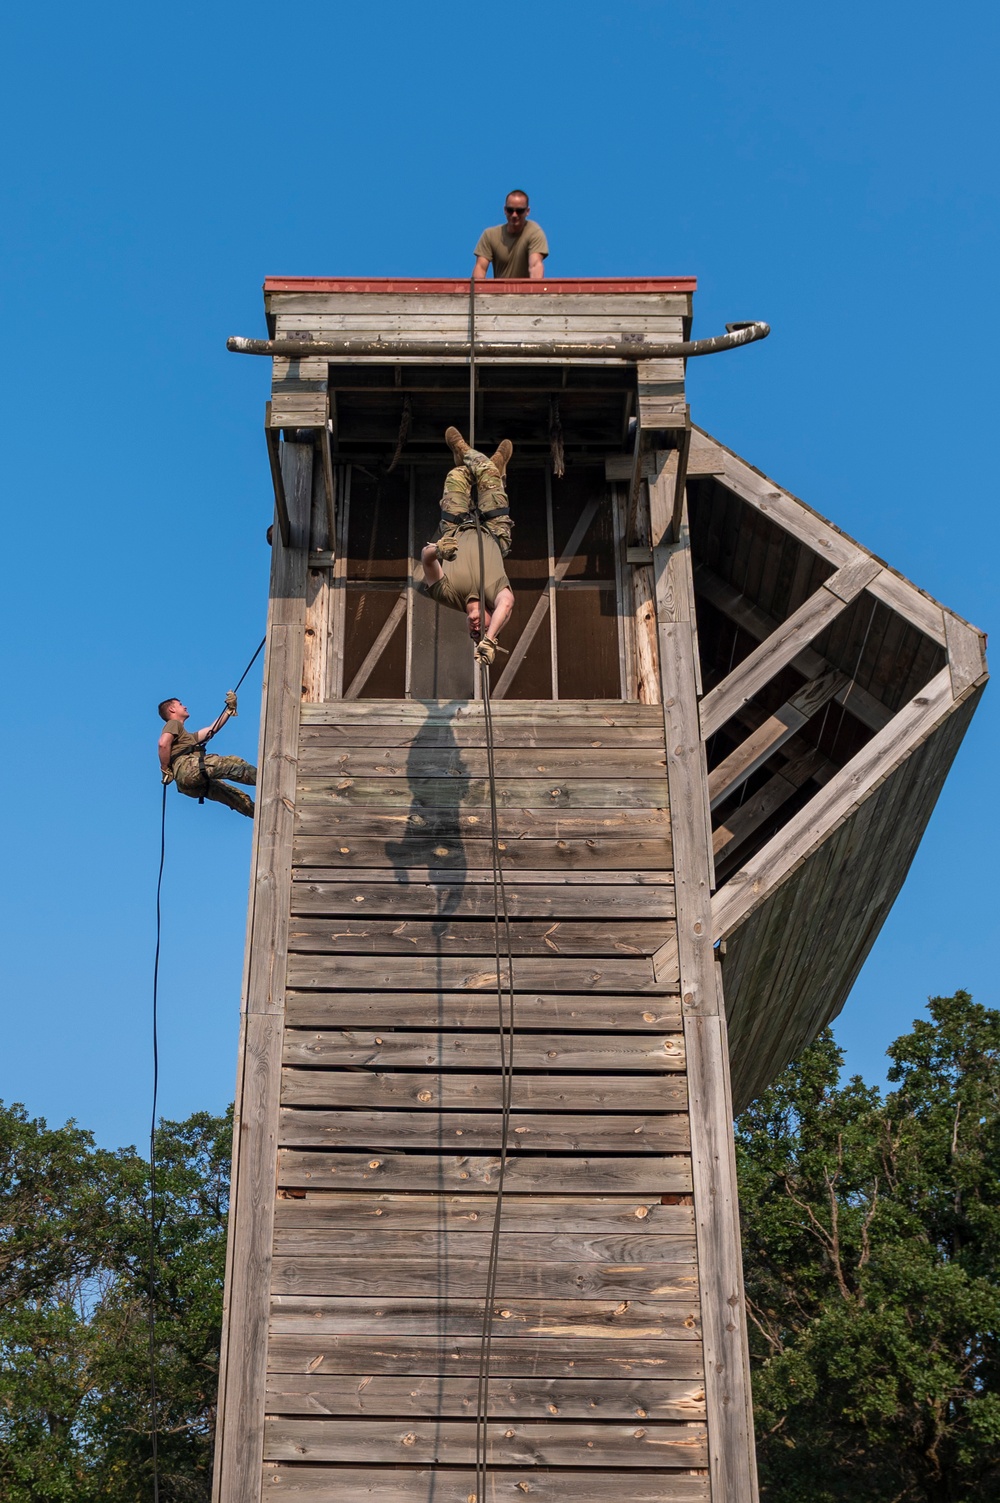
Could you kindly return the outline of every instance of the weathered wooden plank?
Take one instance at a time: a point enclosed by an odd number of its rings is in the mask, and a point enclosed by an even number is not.
[[[683,1467],[706,1465],[706,1434],[704,1425],[692,1422],[626,1424],[521,1422],[513,1418],[487,1425],[486,1453],[489,1464],[546,1466]],[[370,1418],[364,1421],[319,1418],[276,1417],[268,1420],[265,1441],[265,1459],[352,1462],[475,1464],[476,1456],[476,1426],[470,1421],[415,1422],[407,1424]]]
[[[424,955],[491,955],[498,941],[496,926],[491,920],[354,917],[296,917],[289,922],[288,945],[291,951],[329,954]],[[594,918],[565,920],[513,920],[500,938],[504,952],[519,956],[644,956],[653,953],[674,930],[670,920],[604,920]]]
[[[446,1156],[431,1154],[364,1154],[284,1149],[279,1152],[278,1183],[283,1187],[360,1189],[365,1187],[389,1191],[426,1190],[443,1193],[495,1188],[500,1164],[496,1155]],[[554,1155],[536,1157],[514,1154],[508,1161],[505,1184],[507,1194],[543,1192],[548,1195],[589,1193],[683,1194],[691,1192],[690,1161],[684,1156],[661,1158],[656,1156],[573,1158]]]
[[[983,634],[950,612],[944,612],[944,624],[953,694],[956,700],[961,700],[970,688],[986,679],[986,666]]]
[[[426,806],[395,799],[377,807],[301,802],[296,811],[296,833],[302,837],[338,838],[342,844],[383,842],[395,857],[409,849],[410,842],[444,844],[483,841],[491,837],[488,809],[472,803],[468,809]],[[598,838],[631,839],[662,839],[669,842],[669,819],[665,807],[573,808],[520,808],[506,805],[498,810],[498,835],[506,847],[523,840],[576,841]]]
[[[284,1107],[279,1125],[279,1144],[295,1147],[404,1149],[427,1148],[472,1152],[492,1150],[502,1139],[502,1121],[499,1112],[433,1112],[398,1109],[383,1111],[358,1108],[348,1111]],[[686,1113],[638,1114],[605,1112],[586,1115],[562,1112],[549,1114],[521,1111],[511,1126],[511,1137],[520,1149],[559,1152],[672,1153],[690,1150]]]
[[[359,1029],[336,1032],[285,1031],[284,1060],[285,1064],[376,1069],[491,1069],[499,1067],[499,1040],[497,1034],[420,1032],[376,1033]],[[638,1070],[646,1072],[683,1072],[684,1052],[680,1035],[623,1035],[521,1034],[515,1042],[515,1071],[545,1070],[549,1072],[591,1070],[612,1073]]]
[[[713,848],[717,863],[737,850],[741,843],[763,824],[802,786],[823,769],[826,760],[817,749],[797,757],[736,809],[713,832]]]
[[[804,686],[708,774],[708,788],[711,807],[715,809],[733,793],[828,702],[848,681],[847,676],[838,672],[833,672]]]
[[[473,1108],[490,1111],[500,1109],[502,1092],[499,1076],[478,1074],[371,1073],[366,1071],[285,1068],[282,1085],[282,1101],[285,1106],[410,1108],[432,1113]],[[685,1111],[687,1100],[684,1078],[629,1075],[573,1076],[529,1075],[520,1073],[513,1079],[511,1108],[515,1112],[535,1110],[564,1111]]]
[[[364,880],[337,882],[310,880],[292,882],[292,916],[323,915],[334,917],[363,914],[367,916],[392,915],[399,919],[423,916],[439,918],[481,918],[493,915],[495,902],[492,884],[483,884],[377,883]],[[672,886],[600,885],[527,885],[521,882],[504,882],[507,913],[514,919],[668,919],[674,916],[674,899]]]
[[[811,596],[770,636],[701,701],[700,718],[702,737],[706,740],[732,717],[739,705],[750,699],[783,668],[792,662],[862,591],[880,570],[881,565],[870,558],[840,569]]]
[[[627,888],[673,888],[673,870],[653,871],[628,871],[616,869],[574,871],[522,868],[512,880],[518,886],[531,885],[563,887],[623,886]],[[360,876],[342,869],[333,868],[327,869],[293,870],[293,883],[327,882],[352,884],[358,881],[398,885],[413,880],[411,873],[402,879],[399,872],[391,868],[375,869]],[[492,890],[493,874],[489,871],[444,868],[426,879],[426,884],[433,887],[467,889],[487,887]]]
[[[707,813],[708,791],[694,670],[698,647],[695,624],[689,621],[691,593],[684,581],[692,567],[686,515],[682,515],[679,540],[658,580],[657,606],[660,625],[660,657],[672,819],[676,853],[677,953],[684,1018],[685,1048],[697,1056],[697,1083],[689,1081],[693,1195],[697,1233],[699,1290],[703,1314],[711,1490],[714,1499],[752,1503],[757,1494],[738,1222],[736,1212],[736,1181],[723,1000],[712,944],[712,835]]]
[[[663,1266],[662,1273],[671,1280],[670,1289],[659,1292],[656,1298],[683,1302],[683,1313],[662,1311],[657,1320],[686,1320],[691,1301],[697,1297],[697,1283],[689,1269],[695,1258],[695,1235],[693,1226],[682,1232],[618,1231],[609,1234],[566,1227],[557,1232],[505,1228],[502,1233],[504,1260],[552,1265],[592,1263],[615,1267],[637,1263],[650,1266],[683,1265],[681,1271]],[[353,1255],[368,1264],[407,1258],[428,1267],[438,1258],[473,1268],[487,1260],[492,1228],[484,1225],[482,1232],[385,1228],[379,1226],[340,1230],[332,1237],[330,1227],[276,1226],[274,1254],[289,1258],[315,1259],[331,1254],[346,1261]],[[554,1314],[548,1305],[531,1309],[531,1320],[547,1322],[546,1334],[560,1335],[556,1322],[568,1317],[566,1310]],[[435,1298],[449,1300],[463,1293],[444,1282],[432,1292]],[[327,1307],[314,1299],[298,1313],[319,1318]],[[504,1331],[512,1335],[515,1328],[504,1315]],[[609,1303],[605,1314],[617,1308]],[[686,1338],[690,1326],[678,1335]],[[379,1319],[390,1318],[384,1310]]]
[[[371,956],[290,954],[287,961],[288,986],[302,987],[384,990],[423,989],[459,990],[496,988],[499,976],[491,957],[423,956]],[[667,989],[654,977],[652,963],[646,956],[639,959],[517,956],[514,963],[515,989],[587,991],[654,993]],[[506,985],[507,967],[501,966],[500,981]]]
[[[328,727],[311,730],[309,738],[300,737],[299,769],[305,775],[335,779],[397,778],[417,782],[423,778],[482,779],[487,773],[487,753],[485,747],[437,745],[425,746],[421,740],[404,744],[372,745],[343,745],[340,740],[317,742],[316,736],[328,736]],[[514,779],[614,778],[623,782],[634,778],[665,781],[665,759],[660,732],[660,745],[595,747],[589,745],[538,747],[505,746],[497,767],[505,784]]]
[[[324,814],[331,805],[359,805],[369,809],[413,806],[421,811],[438,809],[483,811],[490,803],[490,786],[485,778],[442,776],[418,776],[358,778],[351,775],[301,775],[297,791],[302,803],[319,805]],[[501,765],[494,788],[499,806],[520,809],[582,809],[598,811],[649,806],[666,808],[667,785],[664,771],[656,778],[629,777],[612,787],[604,780],[581,777],[541,778],[523,776],[508,780]]]
[[[220,1503],[242,1503],[259,1484],[264,1399],[267,1305],[275,1179],[277,1114],[280,1085],[280,1021],[283,1008],[296,749],[303,661],[306,571],[311,505],[312,447],[288,443],[283,450],[283,479],[288,508],[290,547],[274,538],[261,739],[261,773],[256,812],[244,1004],[245,1019],[241,1037],[230,1228],[232,1251],[229,1259],[219,1402],[221,1420],[216,1462]]]
[[[390,1027],[429,1027],[483,1030],[497,1025],[496,991],[463,993],[290,991],[286,997],[286,1021],[296,1028]],[[515,1030],[540,1029],[592,1030],[621,1032],[662,1031],[680,1027],[680,1007],[677,995],[623,997],[596,993],[591,995],[519,992],[516,998]]]
[[[598,736],[602,728],[635,727],[658,729],[656,710],[635,702],[600,699],[564,699],[556,702],[547,700],[506,700],[492,705],[496,730],[518,728],[525,733],[536,724],[552,727],[557,721],[563,732],[583,735],[593,729]],[[312,705],[303,710],[302,724],[311,726],[344,724],[407,727],[442,726],[485,728],[483,702],[475,700],[407,700],[371,698],[352,702],[332,701],[324,705]]]
[[[440,1295],[444,1290],[457,1296],[482,1297],[487,1286],[489,1260],[485,1246],[481,1257],[451,1255],[449,1251],[421,1256],[379,1255],[377,1261],[355,1254],[344,1256],[325,1250],[318,1256],[273,1256],[271,1289],[274,1294],[361,1295],[377,1298],[394,1296]],[[677,1247],[677,1262],[612,1264],[556,1262],[500,1259],[496,1275],[496,1297],[612,1298],[619,1299],[648,1298],[669,1301],[688,1295],[690,1301],[671,1333],[675,1339],[701,1340],[695,1309],[697,1305],[695,1247],[692,1241]]]
[[[705,1418],[704,1387],[699,1380],[648,1379],[589,1381],[585,1380],[536,1378],[529,1381],[513,1378],[489,1384],[488,1413],[498,1417],[585,1419],[695,1420]],[[276,1374],[268,1378],[268,1413],[279,1414],[381,1416],[476,1417],[477,1383],[473,1378],[452,1377],[414,1378],[383,1376]],[[470,1302],[470,1320],[482,1323],[481,1302]],[[437,1334],[432,1326],[421,1334]]]
[[[623,1343],[607,1338],[564,1337],[560,1338],[506,1339],[498,1322],[492,1345],[491,1373],[494,1377],[603,1378],[657,1377],[678,1380],[704,1377],[701,1344],[695,1340],[663,1340],[646,1338]],[[445,1376],[472,1376],[479,1371],[480,1337],[434,1339],[427,1336],[378,1338],[368,1334],[313,1337],[274,1336],[267,1351],[271,1373]]]
[[[477,1473],[458,1467],[424,1470],[418,1468],[329,1466],[299,1464],[265,1467],[264,1497],[277,1500],[310,1500],[314,1503],[366,1500],[370,1503],[467,1503],[476,1496]],[[489,1503],[522,1503],[527,1494],[534,1503],[615,1503],[608,1487],[615,1480],[607,1473],[596,1471],[590,1476],[573,1470],[499,1470],[492,1467],[489,1473]],[[628,1475],[627,1503],[709,1503],[708,1477],[706,1473],[635,1470]]]
[[[494,1201],[491,1194],[392,1194],[308,1190],[291,1196],[279,1195],[275,1209],[275,1225],[283,1228],[310,1227],[339,1231],[358,1229],[370,1232],[391,1229],[453,1235],[459,1232],[475,1237],[492,1235]],[[658,1196],[651,1199],[625,1195],[578,1194],[559,1197],[541,1194],[504,1197],[502,1233],[529,1232],[533,1234],[649,1234],[694,1235],[693,1207],[676,1199],[667,1204]]]
[[[330,704],[323,706],[324,719],[304,721],[299,734],[304,760],[318,753],[391,759],[402,749],[413,749],[413,756],[444,754],[485,761],[485,731],[482,722],[453,722],[436,717],[416,725],[411,720],[394,725],[387,720],[376,723],[333,720]],[[504,769],[513,777],[522,757],[540,753],[550,771],[562,770],[553,759],[562,751],[570,757],[621,753],[627,767],[635,754],[637,764],[649,757],[657,767],[662,759],[662,725],[587,723],[536,718],[510,721],[499,719],[495,727],[495,745],[505,748]],[[595,763],[595,776],[603,767]],[[479,764],[470,760],[473,772]],[[509,706],[524,702],[506,701]],[[512,758],[508,771],[507,754]]]
[[[405,843],[358,839],[349,840],[319,835],[296,835],[292,857],[298,866],[335,866],[355,871],[365,868],[388,867],[409,872],[426,867],[432,872],[462,864],[465,868],[488,869],[492,866],[489,837],[476,838],[463,834],[461,842],[441,843],[429,838],[425,841],[410,836]],[[581,868],[606,872],[622,866],[635,870],[665,871],[672,867],[672,849],[669,839],[616,839],[602,836],[594,838],[574,837],[556,840],[540,837],[501,842],[505,869],[544,868],[550,862],[553,873]]]
[[[438,1296],[379,1296],[375,1297],[275,1295],[272,1299],[271,1336],[295,1336],[306,1339],[341,1334],[369,1334],[391,1338],[403,1335],[431,1335],[439,1338],[476,1336],[482,1331],[483,1307],[482,1297]],[[651,1300],[505,1298],[494,1305],[494,1318],[502,1324],[504,1339],[564,1338],[571,1336],[594,1339],[607,1338],[634,1340],[689,1339],[688,1321],[697,1300],[697,1277],[693,1270],[675,1277],[683,1297]],[[511,1256],[505,1240],[505,1256]]]

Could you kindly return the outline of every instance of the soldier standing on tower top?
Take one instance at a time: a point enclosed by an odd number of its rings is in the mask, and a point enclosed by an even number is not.
[[[549,252],[546,237],[541,227],[528,219],[530,208],[527,194],[522,190],[511,190],[505,201],[505,223],[488,228],[483,232],[475,249],[474,280],[487,278],[488,267],[492,264],[494,278],[543,280],[544,276],[544,261]]]

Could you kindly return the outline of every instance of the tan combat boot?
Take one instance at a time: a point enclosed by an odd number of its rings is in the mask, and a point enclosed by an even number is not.
[[[513,450],[512,442],[508,439],[503,439],[492,456],[491,461],[501,477],[505,475],[506,468],[512,456]]]
[[[465,453],[469,452],[470,446],[465,441],[457,427],[450,426],[446,429],[444,437],[446,444],[451,448],[456,467],[462,465]]]

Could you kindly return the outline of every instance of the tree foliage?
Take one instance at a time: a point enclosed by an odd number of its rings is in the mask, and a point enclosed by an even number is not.
[[[22,1106],[0,1106],[0,1495],[6,1503],[136,1503],[152,1496],[148,1302],[149,1260],[148,1165],[132,1148],[112,1153],[95,1147],[92,1136],[71,1123],[57,1130],[28,1117]],[[156,1347],[161,1494],[164,1503],[200,1503],[210,1497],[211,1442],[217,1381],[231,1134],[231,1120],[200,1113],[181,1123],[163,1122],[158,1131]]]
[[[884,1097],[856,1077],[841,1085],[842,1055],[828,1031],[739,1119],[737,1137],[762,1495],[771,1503],[866,1503],[986,1503],[1000,1495],[1000,1016],[959,993],[929,1003],[929,1015],[890,1048],[889,1093]]]

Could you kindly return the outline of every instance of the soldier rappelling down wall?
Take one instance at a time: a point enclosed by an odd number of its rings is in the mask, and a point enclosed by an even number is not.
[[[514,448],[508,439],[503,440],[491,458],[470,447],[455,427],[449,427],[444,435],[457,464],[446,477],[441,505],[442,523],[437,541],[426,544],[421,553],[425,592],[440,604],[466,613],[471,637],[478,638],[475,655],[480,664],[491,665],[499,649],[496,638],[510,617],[515,598],[502,564],[510,549],[512,525],[503,475]],[[473,486],[478,491],[477,505],[481,527],[477,527],[473,506]]]
[[[250,796],[221,780],[228,778],[243,784],[257,785],[257,769],[240,758],[206,754],[205,746],[237,711],[236,691],[227,691],[224,710],[213,724],[190,734],[185,727],[190,712],[177,698],[167,699],[158,704],[158,713],[167,724],[157,743],[163,783],[175,782],[179,791],[189,797],[222,803],[248,817],[254,817],[254,801]]]

